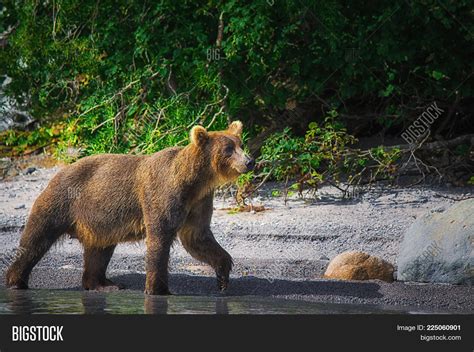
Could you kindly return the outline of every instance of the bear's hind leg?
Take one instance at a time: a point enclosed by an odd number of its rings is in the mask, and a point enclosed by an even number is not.
[[[27,289],[30,273],[34,267],[63,233],[64,232],[48,225],[39,217],[32,214],[29,219],[20,240],[20,244],[16,256],[15,261],[11,264],[6,273],[6,286],[13,289]]]
[[[90,247],[86,246],[84,249],[84,271],[82,279],[82,285],[85,290],[112,291],[124,288],[120,285],[116,285],[110,280],[106,278],[106,271],[116,245],[101,248],[99,247]]]

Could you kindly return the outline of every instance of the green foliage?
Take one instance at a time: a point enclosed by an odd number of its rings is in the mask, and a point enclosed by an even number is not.
[[[416,118],[420,103],[454,98],[454,90],[461,97],[473,96],[473,80],[465,80],[473,71],[472,51],[474,26],[471,1],[418,1],[408,2],[378,1],[275,1],[273,5],[266,1],[165,1],[83,0],[32,1],[6,0],[0,7],[0,32],[10,31],[4,48],[0,50],[0,76],[7,74],[14,79],[7,89],[9,94],[27,102],[32,115],[46,126],[52,120],[66,120],[68,127],[58,140],[60,150],[70,146],[81,146],[87,154],[102,152],[152,152],[166,146],[183,143],[192,124],[200,123],[215,129],[222,128],[229,117],[252,121],[256,125],[264,125],[292,101],[313,105],[323,99],[326,112],[334,109],[342,113],[375,112],[374,123],[384,127],[403,126],[404,120]],[[294,150],[303,149],[301,172],[316,172],[318,164],[329,160],[309,158],[314,151],[300,146],[304,141],[291,139],[286,131],[279,136],[286,141],[279,146],[290,160]],[[217,44],[219,17],[223,18],[222,42]],[[291,171],[279,168],[277,178]],[[308,148],[322,146],[307,141]],[[321,123],[321,116],[314,119]]]
[[[78,2],[74,1],[39,2],[33,1],[7,1],[3,16],[16,17],[12,24],[18,26],[9,37],[7,50],[0,51],[0,74],[7,74],[13,78],[8,92],[20,99],[26,92],[31,113],[47,125],[50,120],[65,119],[68,127],[58,141],[59,151],[71,146],[81,147],[86,154],[105,152],[131,152],[150,153],[168,146],[186,142],[190,126],[199,123],[216,129],[225,127],[226,117],[221,109],[225,93],[218,70],[219,63],[209,63],[207,53],[215,39],[217,11],[190,1],[182,2],[166,1],[159,3],[116,1],[97,2],[93,1]],[[22,143],[20,136],[17,143]]]
[[[253,180],[255,176],[253,171],[251,171],[244,174],[240,175],[236,182],[237,187],[241,188],[248,184]]]
[[[277,189],[273,189],[271,193],[272,197],[277,197],[281,195],[281,191]]]
[[[274,134],[267,139],[261,150],[261,155],[259,159],[259,164],[263,166],[263,174],[271,173],[275,180],[280,181],[297,180],[298,184],[314,187],[323,181],[324,175],[331,175],[333,178],[338,176],[341,166],[341,162],[345,159],[346,147],[354,142],[354,138],[348,134],[341,124],[335,120],[337,115],[333,112],[331,116],[327,118],[322,126],[314,122],[309,124],[305,137],[297,137],[292,134],[290,128],[285,128],[283,132]]]
[[[4,154],[2,150],[8,151],[8,154],[15,155],[19,155],[32,152],[39,148],[45,147],[58,141],[59,136],[63,133],[64,123],[60,123],[58,124],[54,124],[50,126],[43,126],[31,131],[21,131],[7,130],[0,133],[0,139],[2,142],[0,146],[0,154]]]
[[[321,126],[314,122],[309,124],[305,137],[299,137],[292,134],[291,129],[286,128],[281,132],[274,134],[267,139],[261,150],[261,154],[257,161],[262,172],[254,177],[284,181],[287,186],[285,194],[289,195],[293,194],[292,190],[297,190],[301,193],[305,189],[317,189],[320,184],[327,183],[337,186],[342,182],[349,186],[358,186],[361,181],[373,182],[379,177],[390,178],[396,173],[396,164],[400,156],[400,150],[396,148],[388,149],[381,147],[373,148],[367,151],[362,151],[349,148],[357,140],[349,134],[338,120],[337,112],[332,111]],[[247,175],[240,180],[239,187],[247,186],[251,175]],[[272,190],[272,196],[280,196],[280,190]]]

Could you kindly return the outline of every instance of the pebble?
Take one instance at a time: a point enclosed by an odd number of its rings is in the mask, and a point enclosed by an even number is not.
[[[37,170],[35,167],[29,167],[24,173],[25,175],[29,175],[33,173]]]

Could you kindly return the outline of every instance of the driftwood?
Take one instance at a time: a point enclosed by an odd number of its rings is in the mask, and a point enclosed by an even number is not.
[[[396,149],[400,150],[401,156],[394,179],[398,180],[403,176],[419,177],[412,185],[418,184],[424,182],[429,174],[439,181],[443,180],[447,182],[452,182],[459,185],[463,184],[462,178],[471,176],[474,172],[474,161],[472,151],[474,144],[474,134],[468,134],[448,140],[442,140],[425,143],[429,136],[427,134],[424,139],[417,144],[411,144],[395,145],[383,148],[388,152]],[[456,147],[463,144],[468,144],[471,149],[470,154],[466,156],[457,156],[451,151]],[[358,184],[365,184],[380,181],[377,177],[376,179],[362,180]]]
[[[397,148],[403,151],[414,150],[418,150],[422,151],[431,152],[440,151],[444,149],[449,149],[458,145],[467,143],[474,146],[474,134],[469,134],[467,135],[462,135],[450,140],[446,140],[436,141],[428,143],[421,143],[418,145],[413,145],[407,144],[390,146],[385,148],[385,150],[392,150]]]

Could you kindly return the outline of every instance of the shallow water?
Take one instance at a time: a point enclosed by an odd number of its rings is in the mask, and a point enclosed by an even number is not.
[[[424,313],[416,310],[400,307],[391,307],[368,305],[322,303],[254,296],[149,296],[137,291],[125,291],[106,293],[79,291],[55,290],[31,290],[21,291],[0,289],[0,314],[345,314],[368,314],[373,313],[396,314]]]

